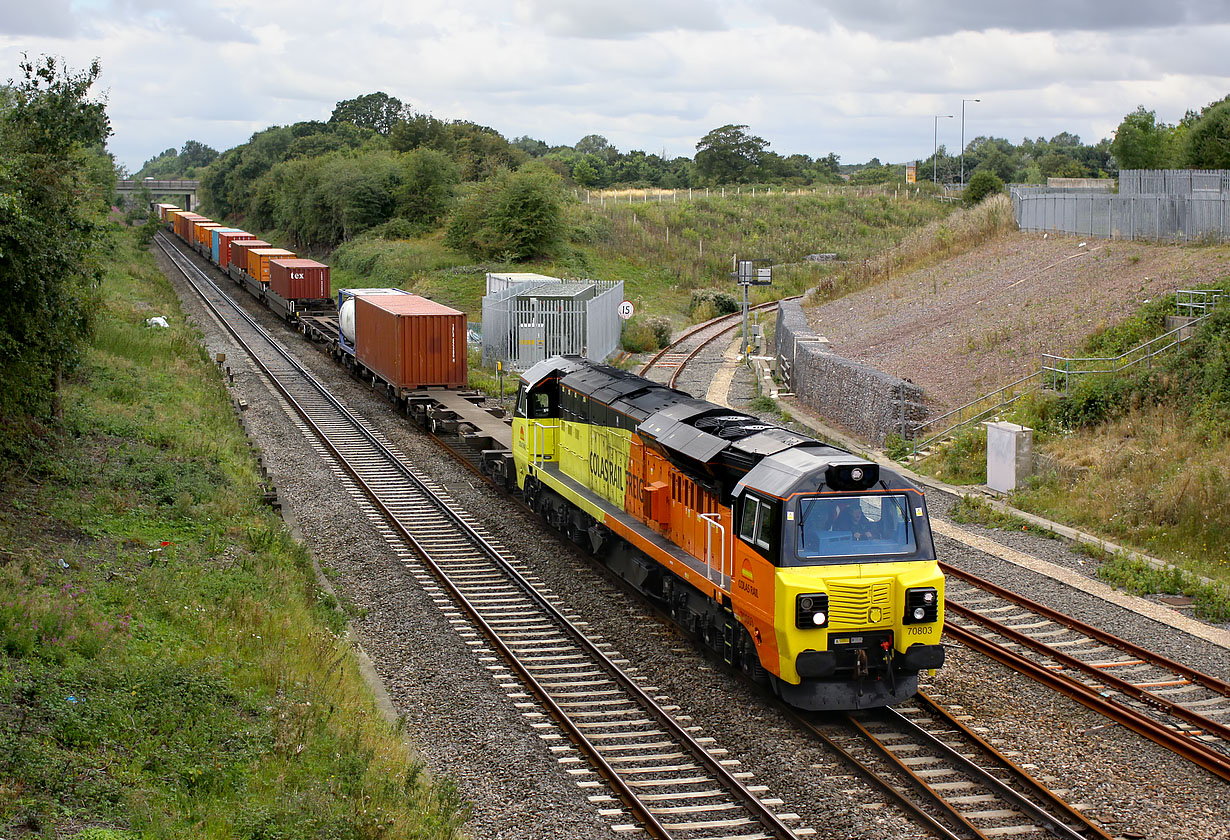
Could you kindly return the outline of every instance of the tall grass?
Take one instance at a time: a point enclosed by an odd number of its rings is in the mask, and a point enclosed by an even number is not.
[[[245,837],[453,838],[467,812],[452,784],[428,780],[398,731],[377,715],[331,598],[318,588],[308,556],[261,501],[262,482],[216,369],[206,359],[172,292],[147,255],[125,242],[101,291],[106,303],[86,374],[65,385],[65,433],[33,460],[0,476],[0,835],[64,836],[84,825],[132,831],[130,836],[228,838]],[[168,317],[168,330],[143,326],[152,313]]]
[[[885,249],[871,258],[841,270],[825,278],[809,296],[809,302],[817,303],[843,295],[905,271],[911,270],[951,257],[1016,228],[1011,202],[1005,195],[995,195],[971,208],[958,210],[910,232],[890,248]]]

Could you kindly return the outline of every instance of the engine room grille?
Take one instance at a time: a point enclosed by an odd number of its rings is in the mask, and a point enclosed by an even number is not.
[[[891,608],[891,583],[886,581],[870,584],[829,583],[828,587],[830,624],[831,628],[848,628],[891,623],[894,617]],[[873,608],[878,610],[878,617],[873,614]]]

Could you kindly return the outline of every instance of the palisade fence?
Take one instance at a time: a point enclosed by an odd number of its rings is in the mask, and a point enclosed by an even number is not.
[[[1012,187],[1011,194],[1017,224],[1022,231],[1059,232],[1098,238],[1183,241],[1226,242],[1230,234],[1230,170],[1127,170],[1120,173],[1119,194],[1070,190],[1061,192],[1041,187]]]

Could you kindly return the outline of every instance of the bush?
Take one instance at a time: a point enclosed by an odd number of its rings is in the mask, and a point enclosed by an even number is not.
[[[561,183],[558,177],[545,168],[527,167],[516,173],[506,173],[482,185],[464,201],[454,214],[447,228],[446,239],[449,246],[482,259],[497,258],[519,261],[548,256],[554,252],[564,233]]]
[[[717,315],[731,314],[740,311],[740,301],[731,293],[720,289],[706,288],[692,290],[689,308],[689,314],[697,314],[698,309],[705,310],[704,304],[711,304],[713,313]]]
[[[985,170],[974,173],[967,184],[962,197],[962,203],[969,208],[979,203],[987,196],[1004,192],[1004,183],[997,174]]]
[[[664,316],[635,316],[624,323],[621,339],[622,348],[629,352],[650,352],[663,348],[670,343],[672,328],[670,320]]]

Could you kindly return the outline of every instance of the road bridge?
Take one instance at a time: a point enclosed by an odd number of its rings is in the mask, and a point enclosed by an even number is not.
[[[118,180],[116,190],[122,197],[138,193],[143,189],[148,190],[154,199],[180,198],[183,202],[179,205],[183,209],[191,211],[197,204],[197,192],[200,184],[199,180],[160,180],[149,178],[141,180],[132,179]]]

